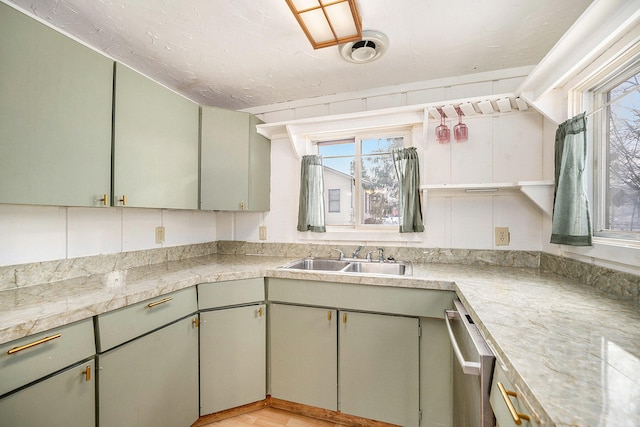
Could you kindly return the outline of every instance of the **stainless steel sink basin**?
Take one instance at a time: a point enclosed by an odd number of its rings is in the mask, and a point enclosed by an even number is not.
[[[362,262],[361,262],[353,262],[341,271],[346,272],[352,272],[361,273],[380,274],[403,275],[411,275],[411,273],[407,274],[408,264],[395,262],[395,263]]]
[[[348,261],[338,260],[333,259],[311,258],[306,258],[304,259],[297,260],[283,267],[289,269],[313,270],[332,271],[339,271],[346,267],[349,263]]]
[[[412,264],[407,262],[399,262],[395,261],[379,263],[381,262],[353,259],[342,260],[323,258],[304,258],[292,262],[282,267],[284,269],[290,269],[312,271],[327,271],[349,273],[371,274],[392,275],[408,276],[412,275]]]

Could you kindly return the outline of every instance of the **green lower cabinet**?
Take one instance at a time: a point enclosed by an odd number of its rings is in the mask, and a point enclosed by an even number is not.
[[[95,400],[94,361],[90,360],[72,367],[49,378],[0,399],[0,425],[4,426],[37,427],[45,426],[50,427],[67,427],[71,426],[86,427],[95,426]]]
[[[273,397],[371,419],[406,426],[418,426],[420,405],[419,343],[419,320],[415,318],[342,311],[331,309],[280,304],[271,304],[270,318],[271,330],[271,393]]]
[[[270,304],[270,335],[271,393],[272,397],[336,411],[337,407],[337,310],[278,304]]]
[[[339,330],[339,408],[341,412],[362,417],[404,426],[418,426],[420,422],[419,411],[419,320],[415,318],[341,311]]]
[[[198,419],[198,330],[195,326],[195,316],[190,316],[106,352],[98,356],[99,375],[98,379],[99,427],[144,426],[165,427],[188,426]],[[80,425],[75,422],[68,425]]]
[[[266,399],[266,305],[262,304],[204,312],[200,313],[200,414],[205,415]]]

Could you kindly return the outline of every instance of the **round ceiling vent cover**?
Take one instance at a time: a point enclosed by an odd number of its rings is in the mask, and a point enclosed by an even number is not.
[[[379,58],[386,52],[389,42],[387,37],[383,33],[376,31],[363,31],[361,40],[353,42],[344,43],[339,46],[341,56],[346,60],[353,63],[359,63],[359,64],[371,62]]]

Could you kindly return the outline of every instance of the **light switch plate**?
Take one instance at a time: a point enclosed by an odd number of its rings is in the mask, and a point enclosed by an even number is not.
[[[266,240],[267,238],[267,227],[265,226],[260,226],[259,229],[259,239],[262,240]]]

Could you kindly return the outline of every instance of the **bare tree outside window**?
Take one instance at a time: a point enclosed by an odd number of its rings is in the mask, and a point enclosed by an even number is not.
[[[634,232],[640,232],[640,89],[640,72],[621,83],[607,93],[607,102],[610,102],[608,120],[608,166],[606,176],[607,181],[606,190],[607,190],[604,228],[608,230]]]

